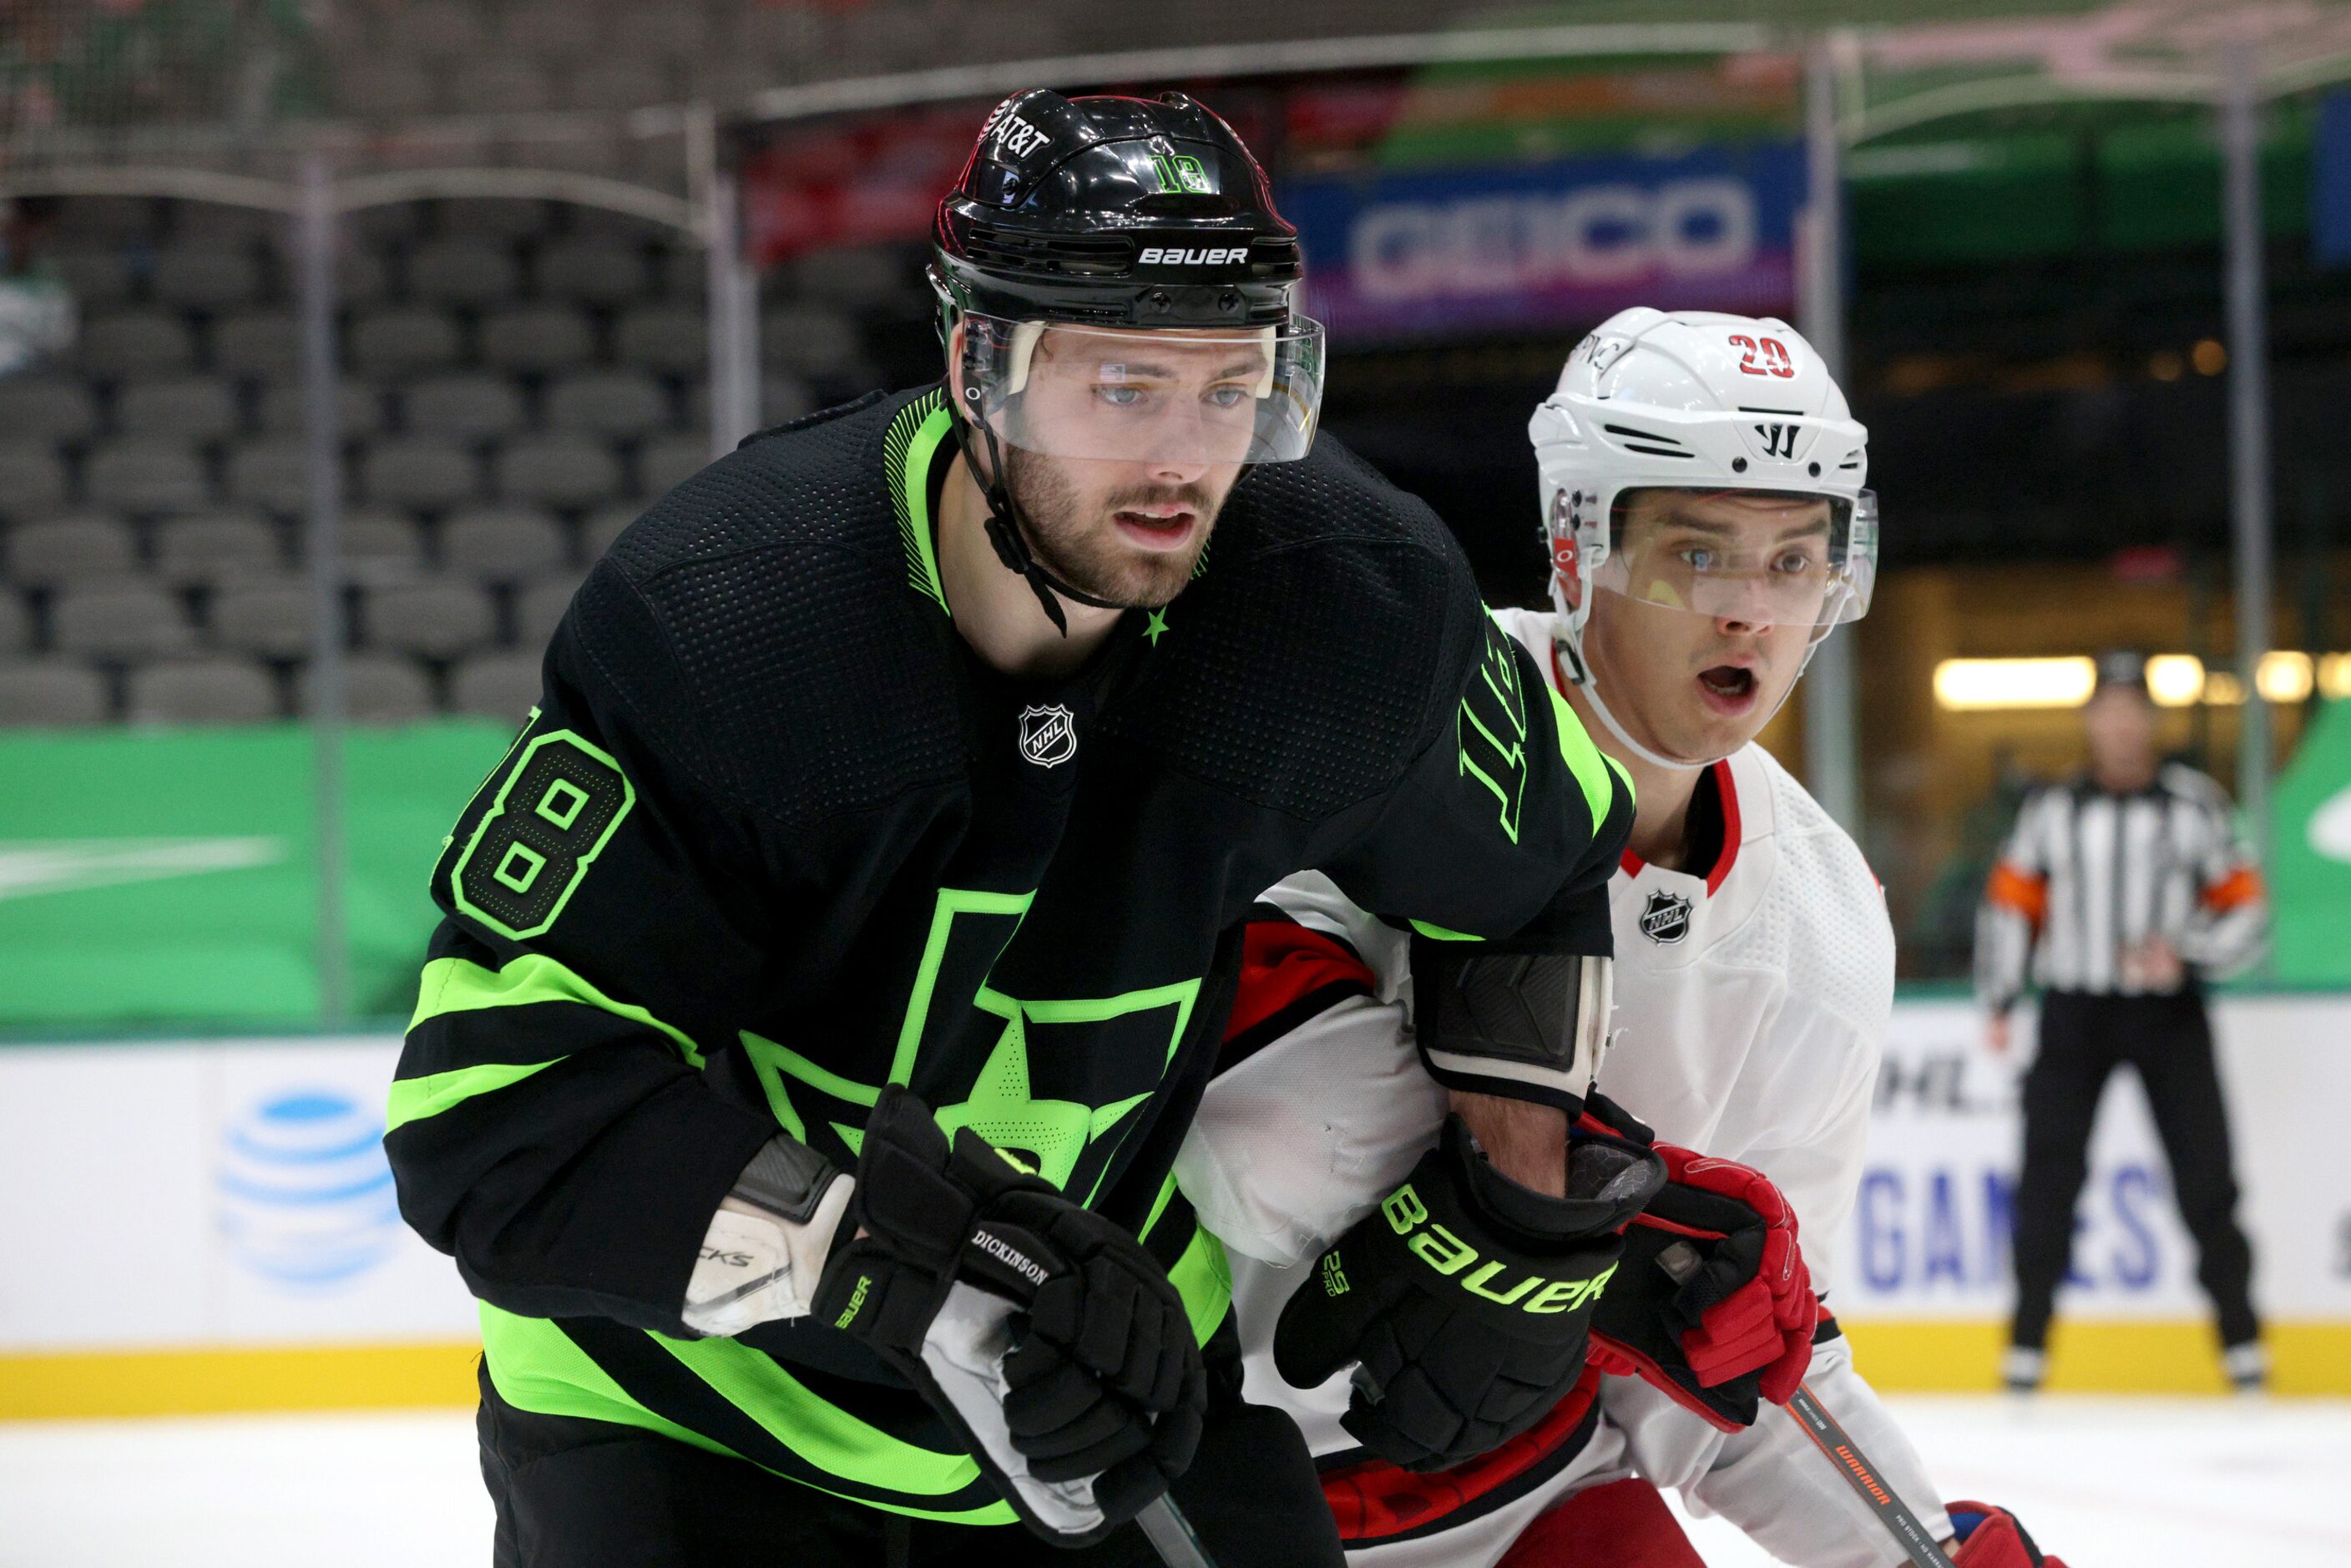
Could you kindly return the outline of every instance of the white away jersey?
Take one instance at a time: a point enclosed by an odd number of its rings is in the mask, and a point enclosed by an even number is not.
[[[1614,1013],[1597,1086],[1667,1141],[1757,1166],[1781,1186],[1794,1208],[1816,1290],[1829,1296],[1839,1238],[1859,1186],[1869,1109],[1893,993],[1894,941],[1881,891],[1854,842],[1769,753],[1751,744],[1712,769],[1723,815],[1723,845],[1714,865],[1674,872],[1627,857],[1609,886],[1615,949]],[[1351,998],[1222,1074],[1210,1088],[1176,1171],[1203,1219],[1236,1253],[1236,1304],[1249,1357],[1249,1396],[1290,1406],[1318,1453],[1352,1444],[1336,1425],[1345,1383],[1301,1394],[1282,1385],[1266,1353],[1278,1311],[1307,1262],[1405,1175],[1442,1123],[1444,1093],[1416,1070],[1405,936],[1349,904],[1326,877],[1303,873],[1265,895],[1298,923],[1344,939],[1373,970],[1372,995]],[[1602,1406],[1643,1475],[1733,1521],[1787,1561],[1815,1568],[1864,1568],[1900,1557],[1786,1414],[1768,1409],[1755,1429],[1727,1437],[1636,1381],[1607,1379]],[[1948,1528],[1917,1458],[1834,1341],[1816,1359],[1813,1386],[1938,1532]],[[1559,685],[1548,614],[1504,610],[1496,616]],[[1507,1540],[1465,1552],[1459,1562],[1493,1561]]]
[[[1615,1011],[1598,1087],[1655,1129],[1660,1139],[1756,1166],[1780,1186],[1794,1208],[1815,1288],[1826,1293],[1835,1273],[1832,1253],[1858,1189],[1869,1106],[1894,993],[1894,939],[1881,890],[1855,843],[1768,752],[1752,743],[1712,769],[1724,820],[1723,848],[1714,865],[1678,872],[1640,862],[1629,853],[1609,887],[1615,950]],[[1561,682],[1549,613],[1502,610],[1496,618],[1528,647],[1556,687]]]

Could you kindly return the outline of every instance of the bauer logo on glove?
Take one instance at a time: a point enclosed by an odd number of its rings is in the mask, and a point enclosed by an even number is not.
[[[1566,1312],[1588,1305],[1598,1297],[1617,1266],[1614,1263],[1585,1279],[1551,1279],[1529,1270],[1513,1271],[1510,1265],[1497,1258],[1479,1262],[1480,1253],[1445,1225],[1432,1219],[1427,1207],[1409,1181],[1382,1203],[1381,1211],[1396,1235],[1405,1238],[1407,1249],[1442,1277],[1456,1277],[1461,1288],[1495,1304],[1537,1313]],[[1333,1265],[1339,1255],[1335,1249],[1325,1260]]]
[[[1277,1369],[1293,1386],[1313,1387],[1353,1364],[1353,1394],[1343,1425],[1374,1457],[1425,1471],[1462,1463],[1529,1428],[1563,1397],[1583,1368],[1587,1323],[1622,1250],[1622,1228],[1658,1187],[1663,1169],[1648,1151],[1614,1136],[1578,1133],[1570,1150],[1568,1197],[1551,1198],[1509,1181],[1491,1167],[1458,1116],[1447,1120],[1438,1147],[1423,1157],[1406,1181],[1325,1253],[1317,1269],[1322,1286],[1293,1293],[1277,1325],[1274,1348]]]

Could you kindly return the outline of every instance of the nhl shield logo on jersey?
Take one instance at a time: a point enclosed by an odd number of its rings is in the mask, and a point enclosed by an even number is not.
[[[1019,744],[1023,758],[1037,766],[1050,768],[1072,758],[1076,748],[1074,714],[1064,705],[1025,706],[1019,716]]]
[[[1639,930],[1651,940],[1661,945],[1670,945],[1683,940],[1688,934],[1693,906],[1690,898],[1665,891],[1651,893],[1638,920]]]

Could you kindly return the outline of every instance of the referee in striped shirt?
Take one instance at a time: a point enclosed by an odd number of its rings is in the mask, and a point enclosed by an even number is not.
[[[2009,1010],[2029,981],[2043,988],[2037,1054],[2023,1084],[2024,1157],[2014,1205],[2015,1309],[2003,1375],[2011,1389],[2028,1392],[2041,1384],[2053,1295],[2066,1270],[2092,1124],[2107,1076],[2125,1062],[2139,1073],[2165,1149],[2181,1216],[2199,1251],[2199,1280],[2215,1306],[2227,1375],[2243,1391],[2261,1388],[2267,1371],[2250,1292],[2251,1248],[2234,1216],[2239,1194],[2201,983],[2250,966],[2265,940],[2266,905],[2258,865],[2232,825],[2230,800],[2209,777],[2159,758],[2143,658],[2110,652],[2097,659],[2097,685],[2083,713],[2091,766],[2083,777],[2031,793],[1991,874],[1977,928],[1977,985],[1994,1051],[2009,1047]]]

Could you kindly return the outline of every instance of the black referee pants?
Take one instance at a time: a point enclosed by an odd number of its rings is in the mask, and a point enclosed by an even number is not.
[[[2024,1158],[2015,1199],[2014,1262],[2017,1293],[2011,1343],[2023,1348],[2044,1348],[2054,1294],[2069,1264],[2076,1203],[2086,1175],[2086,1151],[2102,1091],[2116,1066],[2128,1063],[2142,1080],[2168,1164],[2181,1217],[2199,1250],[2198,1279],[2217,1310],[2220,1337],[2226,1347],[2253,1342],[2260,1329],[2250,1298],[2251,1248],[2234,1216],[2238,1199],[2230,1141],[2206,1009],[2199,995],[2131,997],[2059,992],[2045,996],[2040,1012],[2038,1053],[2023,1086]]]
[[[521,1411],[499,1398],[484,1372],[477,1423],[484,1477],[496,1509],[494,1568],[908,1568],[927,1563],[971,1568],[1034,1563],[1057,1568],[1160,1568],[1162,1560],[1137,1527],[1129,1524],[1090,1549],[1059,1550],[1019,1524],[978,1527],[913,1519],[841,1499],[735,1459],[629,1426]],[[1237,1375],[1221,1387],[1212,1370],[1210,1406],[1196,1460],[1172,1491],[1217,1568],[1344,1568],[1336,1530],[1303,1437],[1285,1412],[1239,1402]]]

